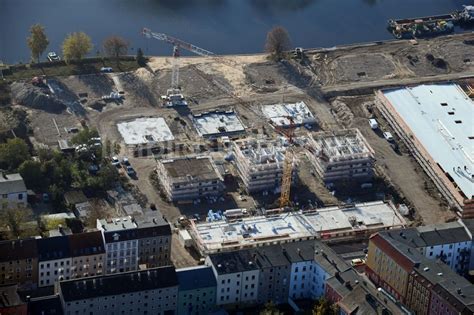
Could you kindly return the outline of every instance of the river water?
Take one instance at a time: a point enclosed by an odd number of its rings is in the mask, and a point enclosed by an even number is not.
[[[289,30],[293,46],[312,47],[330,47],[336,45],[367,41],[390,39],[391,35],[386,30],[387,19],[392,18],[412,17],[448,13],[461,8],[461,4],[474,4],[473,0],[211,0],[0,0],[0,59],[6,63],[29,62],[30,56],[26,43],[29,27],[36,22],[44,25],[51,44],[46,51],[60,51],[61,42],[68,33],[76,31],[83,31],[90,35],[95,45],[92,55],[96,55],[100,49],[103,39],[111,35],[119,35],[130,41],[130,53],[134,54],[139,46],[148,54],[159,55],[171,55],[171,46],[158,41],[144,39],[141,35],[141,29],[145,27],[177,37],[218,54],[232,54],[262,52],[267,31],[276,25],[281,25]]]

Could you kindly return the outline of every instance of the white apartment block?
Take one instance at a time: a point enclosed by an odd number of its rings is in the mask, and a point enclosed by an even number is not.
[[[71,272],[72,258],[68,257],[62,259],[52,260],[48,260],[39,262],[39,266],[38,271],[39,275],[38,279],[39,283],[39,287],[51,286],[54,285],[56,281],[67,280],[71,278]]]
[[[111,274],[121,272],[125,272],[138,270],[138,263],[139,259],[138,252],[138,237],[137,226],[130,216],[120,218],[97,220],[97,228],[102,231],[105,243],[106,257],[106,274]]]
[[[258,297],[259,275],[259,270],[246,250],[238,252],[231,252],[219,254],[214,254],[207,257],[207,264],[211,266],[216,277],[217,287],[216,292],[216,305],[223,305],[255,304]]]

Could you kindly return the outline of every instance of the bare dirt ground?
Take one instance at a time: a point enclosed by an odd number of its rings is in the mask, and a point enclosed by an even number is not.
[[[436,38],[428,40],[412,41],[395,41],[358,47],[349,46],[345,49],[329,50],[312,54],[308,54],[311,61],[314,72],[318,77],[321,86],[332,86],[357,82],[369,82],[393,79],[402,79],[443,74],[474,71],[474,46],[467,41],[474,39],[474,34],[463,34]]]

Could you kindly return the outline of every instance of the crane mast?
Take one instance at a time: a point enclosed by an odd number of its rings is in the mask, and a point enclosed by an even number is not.
[[[208,57],[215,56],[214,53],[189,43],[174,37],[167,35],[168,34],[154,32],[147,28],[143,28],[142,33],[145,37],[160,40],[172,45],[173,47],[172,75],[171,84],[171,88],[175,90],[179,89],[179,64],[180,50],[183,49],[191,52],[196,54],[200,56]]]
[[[293,141],[295,128],[294,119],[290,116],[285,117],[291,122],[287,128],[281,127],[275,129],[286,137],[288,141],[288,147],[285,153],[285,157],[282,174],[281,193],[279,201],[279,204],[281,208],[287,207],[290,203],[290,195],[292,179],[293,164],[294,156],[292,146],[293,148]]]

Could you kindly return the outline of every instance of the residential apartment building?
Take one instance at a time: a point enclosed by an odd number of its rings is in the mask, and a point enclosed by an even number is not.
[[[196,267],[184,268],[176,270],[179,285],[178,289],[177,312],[178,315],[206,315],[212,312],[216,307],[216,280],[211,266],[197,266]]]
[[[139,240],[138,235],[137,226],[130,216],[118,218],[97,220],[97,229],[102,231],[106,250],[106,274],[133,271],[138,270],[138,246]]]
[[[68,236],[60,236],[37,239],[38,255],[38,287],[53,286],[57,280],[68,280],[71,276],[72,259],[70,251]]]
[[[286,147],[278,141],[249,139],[234,141],[232,145],[235,163],[240,177],[247,192],[252,193],[262,191],[272,191],[279,187],[280,188],[284,164]]]
[[[206,258],[206,264],[211,266],[216,279],[217,285],[216,304],[234,306],[237,308],[240,306],[256,304],[258,296],[259,276],[259,269],[255,262],[255,258],[251,252],[247,250],[212,254]]]
[[[100,275],[105,274],[105,246],[101,231],[93,231],[85,233],[73,234],[68,236],[69,245],[71,257],[71,279]]]
[[[151,268],[162,266],[166,266],[171,264],[171,228],[169,224],[159,211],[151,211],[149,212],[145,212],[143,215],[135,217],[135,222],[137,226],[138,248],[138,264]]]
[[[418,251],[427,258],[434,260],[439,259],[448,265],[451,269],[459,274],[463,275],[467,273],[469,269],[472,243],[471,236],[465,226],[458,222],[446,223],[426,226],[422,226],[415,228],[401,229],[396,231],[382,232],[383,233],[388,233],[390,237]]]
[[[27,304],[21,298],[18,293],[18,285],[10,285],[6,286],[0,286],[0,315],[27,315]]]
[[[9,240],[0,242],[0,286],[18,284],[19,287],[23,289],[32,289],[36,288],[38,281],[38,254],[37,243],[35,239],[25,239],[21,240]]]
[[[380,232],[370,237],[366,273],[369,277],[378,287],[382,287],[389,295],[401,302],[417,314],[474,314],[474,286],[465,279],[457,274],[446,264],[441,261],[426,258],[423,252],[408,246],[390,233]]]
[[[469,262],[468,273],[471,277],[474,277],[474,219],[462,219],[464,220],[460,220],[460,222],[465,228],[471,240],[471,245]]]
[[[61,281],[58,286],[58,292],[65,315],[87,314],[96,315],[136,314],[165,315],[173,315],[177,313],[178,290],[178,281],[174,267],[169,266],[145,270],[120,273],[66,281]]]
[[[343,182],[360,182],[371,181],[374,173],[373,168],[375,159],[373,150],[358,129],[349,129],[340,131],[328,133],[319,133],[313,136],[308,144],[309,150],[308,156],[316,172],[323,180],[328,185],[334,185]]]
[[[260,270],[257,302],[260,304],[264,304],[271,301],[276,304],[285,303],[287,302],[290,283],[291,271],[291,267],[287,258],[279,245],[271,245],[251,250],[255,259],[256,264]]]
[[[207,156],[200,156],[198,157],[191,157],[177,158],[169,160],[159,160],[157,163],[157,171],[161,186],[169,201],[188,201],[211,196],[217,196],[221,194],[225,188],[221,174],[217,170],[211,158]]]
[[[19,173],[13,174],[5,174],[4,172],[0,172],[0,209],[9,208],[27,207],[27,190],[22,177]]]

